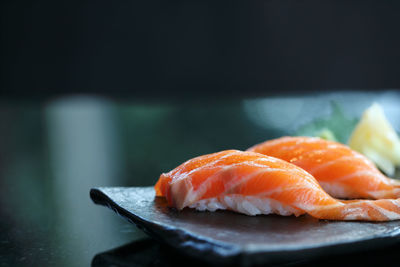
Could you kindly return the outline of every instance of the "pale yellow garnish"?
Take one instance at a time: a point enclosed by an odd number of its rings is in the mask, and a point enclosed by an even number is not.
[[[375,103],[364,111],[362,118],[353,131],[349,140],[349,146],[353,149],[365,155],[371,160],[383,171],[390,176],[394,175],[395,171],[395,167],[400,165],[400,139],[388,120],[386,118],[382,108],[379,104]]]

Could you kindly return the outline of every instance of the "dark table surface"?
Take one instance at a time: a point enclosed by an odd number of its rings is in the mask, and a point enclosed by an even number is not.
[[[230,148],[244,149],[266,139],[294,133],[295,128],[308,123],[313,119],[329,115],[332,111],[329,102],[334,101],[340,104],[344,114],[350,118],[357,118],[374,100],[384,105],[386,114],[398,132],[400,125],[400,94],[395,91],[388,92],[323,94],[308,96],[287,96],[283,98],[249,99],[186,104],[178,102],[170,103],[120,103],[106,98],[76,96],[38,103],[14,102],[0,102],[0,266],[110,266],[126,266],[135,264],[139,266],[171,266],[181,262],[192,265],[201,264],[185,257],[172,249],[149,238],[133,225],[116,215],[110,210],[93,204],[89,197],[89,188],[101,186],[149,186],[154,184],[160,173],[170,170],[185,160],[194,156]],[[342,257],[321,258],[310,262],[292,263],[296,265],[320,264],[373,266],[380,263],[391,266],[397,265],[397,256],[400,245],[384,248],[371,248],[360,253],[348,255],[352,258],[345,262]]]

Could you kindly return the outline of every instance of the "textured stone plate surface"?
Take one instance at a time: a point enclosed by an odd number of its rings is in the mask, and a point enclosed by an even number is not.
[[[200,212],[189,209],[179,211],[167,207],[165,199],[161,198],[155,198],[153,187],[114,187],[112,188],[96,188],[91,190],[90,194],[93,201],[98,204],[107,206],[133,223],[150,235],[192,256],[201,258],[207,261],[219,264],[241,263],[243,265],[262,263],[281,263],[307,259],[322,255],[348,253],[359,250],[364,250],[391,244],[400,241],[400,221],[382,223],[321,221],[308,216],[301,216],[297,218],[293,216],[286,217],[274,215],[265,215],[252,217],[227,211],[207,212]]]

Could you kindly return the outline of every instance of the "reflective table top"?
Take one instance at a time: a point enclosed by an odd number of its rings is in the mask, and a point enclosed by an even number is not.
[[[121,102],[105,98],[90,96],[70,96],[44,102],[0,102],[0,266],[110,266],[126,266],[134,264],[138,266],[167,266],[176,264],[175,251],[151,239],[134,226],[107,209],[93,204],[89,197],[89,188],[103,186],[152,186],[161,173],[168,171],[184,161],[195,156],[230,148],[244,149],[270,138],[295,134],[316,119],[330,117],[333,111],[332,102],[337,104],[348,121],[360,117],[362,111],[375,101],[381,103],[388,118],[399,133],[400,127],[400,95],[397,91],[371,92],[340,92],[336,93],[219,101],[167,102]],[[390,253],[399,248],[389,248],[375,253],[381,253],[390,266]],[[298,261],[297,265],[308,264]],[[330,261],[337,262],[333,257]]]

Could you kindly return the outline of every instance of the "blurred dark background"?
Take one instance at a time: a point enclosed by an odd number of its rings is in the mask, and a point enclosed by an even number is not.
[[[400,88],[399,66],[400,50],[399,19],[400,2],[396,1],[284,0],[244,1],[104,1],[29,1],[5,0],[0,5],[1,37],[0,60],[1,74],[0,87],[2,96],[15,96],[45,97],[67,93],[83,93],[105,94],[113,96],[146,97],[154,98],[198,95],[258,95],[326,89],[361,89]]]
[[[191,157],[230,148],[244,149],[265,139],[294,134],[301,128],[320,118],[329,118],[332,113],[331,103],[337,103],[344,120],[358,120],[363,110],[373,102],[379,102],[396,130],[400,131],[400,74],[399,1],[309,1],[305,0],[237,1],[33,1],[3,0],[0,5],[0,218],[0,266],[70,266],[89,265],[96,254],[144,237],[143,233],[102,207],[95,206],[89,199],[89,188],[99,186],[152,186],[162,172],[168,171]]]

